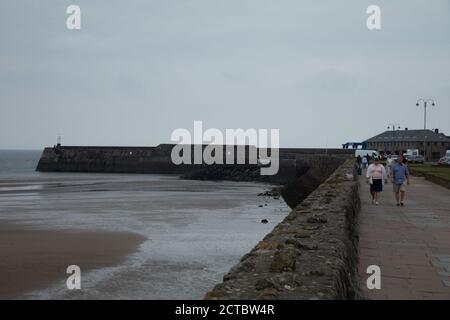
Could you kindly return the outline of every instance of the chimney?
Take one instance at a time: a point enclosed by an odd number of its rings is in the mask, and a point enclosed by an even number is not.
[[[439,133],[439,129],[436,129],[434,130],[437,135]]]
[[[408,131],[408,128],[406,126],[405,131]]]

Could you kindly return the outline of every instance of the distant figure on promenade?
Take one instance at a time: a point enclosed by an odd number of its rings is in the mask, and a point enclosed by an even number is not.
[[[380,193],[382,192],[384,183],[387,182],[387,175],[384,166],[380,164],[379,159],[376,157],[373,164],[370,164],[367,170],[366,176],[367,180],[370,185],[370,190],[372,197],[372,201],[375,205],[379,205],[379,201]]]
[[[355,167],[357,171],[358,176],[359,175],[362,175],[362,159],[360,155],[358,155],[356,159],[356,162]]]
[[[358,155],[356,159],[358,164],[362,164],[362,160],[361,155]]]
[[[362,159],[362,165],[364,169],[366,169],[368,164],[368,161],[366,156],[365,155]]]
[[[367,165],[370,165],[371,163],[370,159],[371,161],[371,159],[369,155],[367,154],[365,157],[367,161]]]
[[[396,163],[392,166],[391,177],[393,185],[393,190],[395,194],[395,198],[398,206],[404,206],[404,201],[406,189],[405,182],[408,184],[410,183],[409,178],[409,173],[408,168],[404,161],[404,157],[401,153]]]
[[[387,157],[386,163],[387,175],[389,177],[391,176],[392,168],[392,167],[394,164],[394,159],[393,161],[392,156],[390,153]]]

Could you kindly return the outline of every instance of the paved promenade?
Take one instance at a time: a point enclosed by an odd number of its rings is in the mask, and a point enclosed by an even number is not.
[[[404,207],[396,207],[391,183],[385,185],[379,206],[372,205],[368,185],[362,177],[360,193],[362,204],[360,216],[360,234],[359,251],[360,255],[359,272],[361,279],[361,287],[364,298],[371,299],[450,299],[450,190],[427,181],[422,178],[412,177],[411,184],[408,188]],[[378,265],[381,269],[381,290],[368,290],[366,284],[367,275],[366,270],[369,265]]]

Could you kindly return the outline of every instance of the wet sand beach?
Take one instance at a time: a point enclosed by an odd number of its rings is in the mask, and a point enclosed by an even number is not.
[[[26,293],[35,290],[45,288],[56,282],[60,283],[61,289],[66,289],[66,280],[70,275],[65,273],[68,266],[74,264],[80,266],[82,276],[85,271],[106,267],[120,263],[129,254],[136,251],[138,247],[145,239],[142,235],[126,232],[83,232],[65,231],[33,230],[24,226],[1,223],[0,228],[0,281],[0,299],[22,299]]]

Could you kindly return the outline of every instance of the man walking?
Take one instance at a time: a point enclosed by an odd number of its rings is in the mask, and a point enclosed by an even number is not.
[[[404,206],[404,201],[406,189],[405,182],[408,184],[410,183],[409,178],[409,174],[407,166],[404,162],[403,156],[404,155],[400,154],[396,164],[392,165],[391,175],[393,186],[393,190],[395,194],[395,198],[396,200],[397,206]]]

